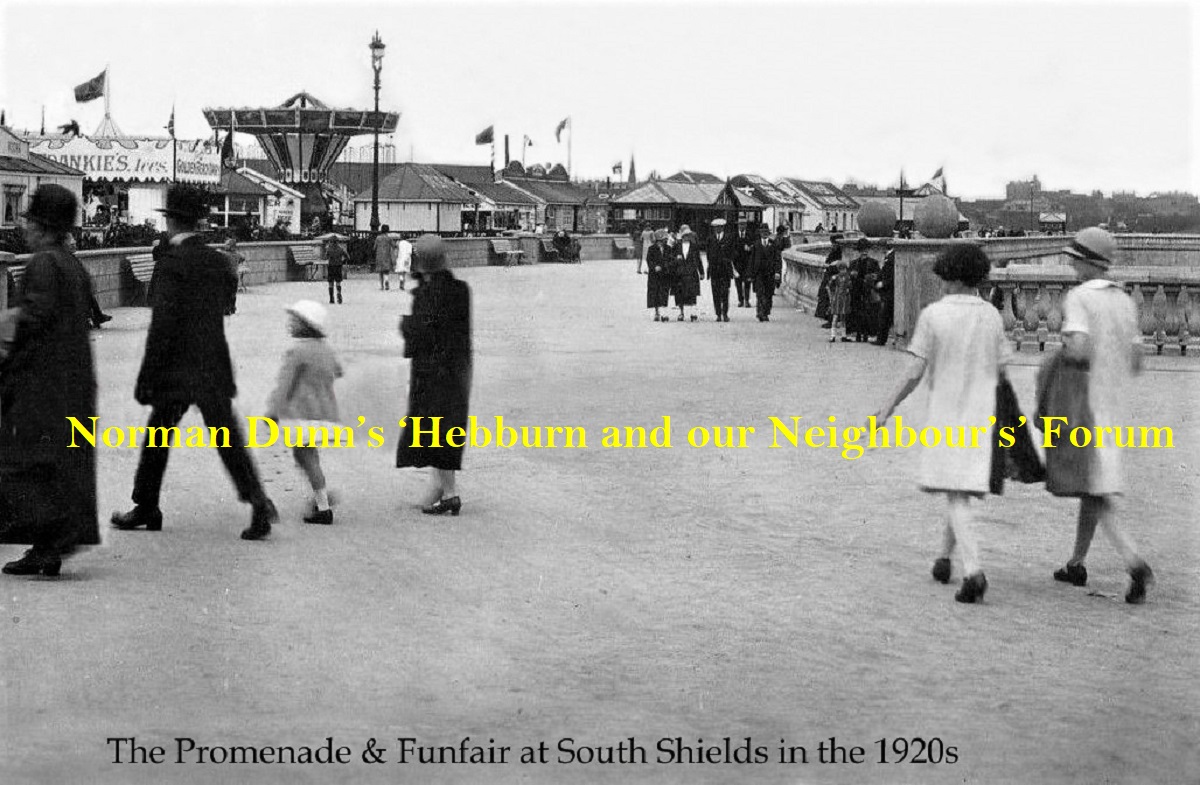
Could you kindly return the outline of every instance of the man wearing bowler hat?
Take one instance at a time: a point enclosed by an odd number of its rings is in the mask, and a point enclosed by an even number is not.
[[[765,224],[760,224],[760,239],[752,246],[747,267],[747,275],[752,283],[757,305],[757,317],[760,322],[769,321],[776,286],[780,283],[782,270],[782,258],[781,253],[772,240],[770,228]]]
[[[253,506],[251,525],[242,532],[242,539],[255,540],[265,537],[278,517],[275,507],[265,494],[231,407],[236,388],[224,328],[224,312],[237,287],[237,278],[220,252],[210,249],[196,233],[196,225],[209,212],[205,193],[190,186],[172,185],[167,194],[166,220],[168,241],[158,251],[151,295],[152,314],[142,366],[136,383],[135,399],[152,408],[147,427],[162,429],[176,426],[190,407],[196,404],[209,428],[228,428],[229,444],[217,450],[238,491],[239,498]],[[146,444],[142,447],[132,497],[136,505],[131,511],[112,515],[113,526],[119,529],[161,530],[160,491],[169,456],[168,446],[150,446],[149,430]]]

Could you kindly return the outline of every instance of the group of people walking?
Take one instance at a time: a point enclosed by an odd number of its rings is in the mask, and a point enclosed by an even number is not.
[[[59,185],[43,185],[35,192],[24,215],[24,236],[33,250],[15,305],[0,316],[0,543],[31,545],[23,557],[2,566],[5,574],[56,576],[64,559],[79,548],[98,544],[95,447],[73,431],[68,417],[85,424],[97,415],[95,369],[88,334],[93,290],[86,270],[67,247],[77,210],[77,197]],[[212,433],[228,433],[228,440],[215,445],[242,501],[252,506],[250,525],[240,533],[243,540],[266,538],[280,517],[245,446],[244,432],[233,409],[236,387],[224,325],[240,279],[228,255],[209,247],[198,233],[198,224],[209,212],[205,193],[189,186],[171,186],[163,212],[167,225],[166,241],[155,250],[156,265],[150,288],[151,320],[133,398],[151,408],[146,431],[163,437],[143,443],[132,490],[133,509],[111,516],[116,530],[162,530],[161,491],[170,452],[168,432],[195,405]],[[401,320],[406,356],[412,358],[409,416],[443,417],[448,426],[466,427],[471,365],[469,292],[445,267],[445,249],[438,237],[418,241],[421,282],[413,292],[412,315]],[[343,370],[327,342],[327,315],[321,304],[302,300],[287,309],[289,330],[296,342],[285,354],[276,387],[267,404],[267,416],[304,423],[338,421],[333,385]],[[461,468],[461,448],[408,449],[402,434],[396,466],[434,466],[435,474],[423,511],[429,514],[458,513],[462,504],[454,490],[454,472]],[[334,518],[316,447],[297,446],[292,455],[313,486],[312,505],[303,520],[328,525]]]
[[[1011,351],[998,310],[978,295],[978,287],[987,279],[991,266],[984,250],[974,243],[950,245],[937,259],[932,270],[943,282],[944,296],[921,311],[907,350],[912,356],[901,379],[874,416],[882,424],[924,378],[928,383],[925,423],[941,428],[970,427],[1007,417],[1014,422],[1020,412],[1003,413],[1006,397],[1018,408],[1003,372]],[[1115,259],[1116,245],[1112,236],[1099,228],[1083,229],[1065,250],[1081,282],[1063,298],[1063,348],[1057,356],[1047,360],[1040,375],[1037,415],[1027,421],[1040,424],[1043,417],[1066,417],[1072,425],[1121,426],[1130,422],[1132,395],[1129,382],[1141,365],[1140,335],[1133,300],[1106,274]],[[1046,451],[1046,469],[1026,479],[1044,480],[1050,494],[1080,499],[1074,549],[1065,566],[1053,572],[1054,580],[1084,587],[1088,579],[1085,563],[1096,528],[1102,529],[1119,554],[1130,577],[1125,599],[1130,604],[1141,604],[1155,576],[1117,520],[1115,501],[1125,488],[1121,449],[1078,448],[1064,440]],[[949,436],[944,443],[920,449],[919,485],[923,490],[946,495],[948,516],[938,557],[933,562],[932,577],[942,584],[950,583],[954,552],[962,558],[963,578],[955,599],[966,604],[981,601],[988,587],[974,530],[973,502],[998,489],[997,470],[1009,450],[957,449]],[[1090,413],[1090,423],[1081,423],[1081,412]]]
[[[647,277],[647,308],[654,309],[654,322],[667,322],[672,319],[661,311],[668,308],[672,296],[679,311],[677,321],[699,321],[696,306],[702,291],[702,280],[709,280],[716,322],[729,322],[730,284],[734,285],[737,295],[737,307],[751,308],[751,294],[756,300],[756,316],[759,322],[769,322],[775,292],[782,279],[782,252],[791,244],[784,226],[772,237],[769,227],[761,224],[756,232],[751,230],[746,222],[740,220],[735,230],[729,232],[726,219],[718,218],[712,221],[705,248],[707,269],[698,238],[688,225],[683,224],[677,234],[662,228],[650,233],[648,228],[642,233],[643,253],[639,255],[638,274],[645,265]]]

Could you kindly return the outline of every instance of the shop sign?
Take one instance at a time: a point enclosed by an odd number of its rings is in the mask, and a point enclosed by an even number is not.
[[[83,171],[88,179],[104,179],[116,181],[171,181],[174,169],[174,178],[182,182],[205,183],[216,183],[220,181],[221,167],[219,152],[209,141],[176,141],[174,152],[171,140],[125,140],[91,139],[80,136],[68,140],[54,139],[37,139],[30,142],[30,150],[64,165]]]

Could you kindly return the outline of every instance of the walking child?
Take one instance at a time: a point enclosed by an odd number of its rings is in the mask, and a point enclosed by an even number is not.
[[[325,308],[313,301],[301,300],[288,308],[288,328],[295,342],[285,355],[274,392],[270,395],[266,415],[273,420],[297,420],[303,427],[315,423],[335,422],[339,420],[337,403],[333,388],[335,380],[343,375],[341,366],[325,339],[327,333]],[[313,505],[303,519],[307,523],[332,525],[333,515],[317,446],[304,446],[303,439],[298,439],[298,446],[293,447],[293,457],[308,479],[313,491]]]
[[[976,245],[964,243],[948,247],[936,260],[933,270],[943,281],[944,296],[921,311],[908,351],[914,356],[897,387],[875,416],[880,426],[925,377],[929,383],[928,407],[923,424],[941,430],[945,437],[935,447],[922,447],[919,484],[924,491],[945,494],[948,502],[948,522],[944,532],[941,556],[935,560],[931,575],[938,581],[947,584],[951,577],[951,555],[956,545],[963,563],[963,582],[954,599],[967,604],[982,600],[988,584],[981,566],[973,525],[972,499],[988,494],[991,463],[989,418],[995,416],[997,382],[1009,350],[1000,314],[976,293],[978,285],[987,278],[991,265],[984,251]],[[986,427],[981,449],[961,449],[968,444],[977,427]]]

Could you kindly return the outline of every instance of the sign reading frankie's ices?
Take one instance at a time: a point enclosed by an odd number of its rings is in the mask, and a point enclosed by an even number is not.
[[[68,139],[35,139],[30,141],[30,150],[57,162],[83,171],[88,179],[98,180],[170,182],[174,178],[181,182],[204,183],[216,183],[220,181],[221,167],[219,151],[208,141],[176,141],[174,152],[170,139],[94,139],[81,136]]]

